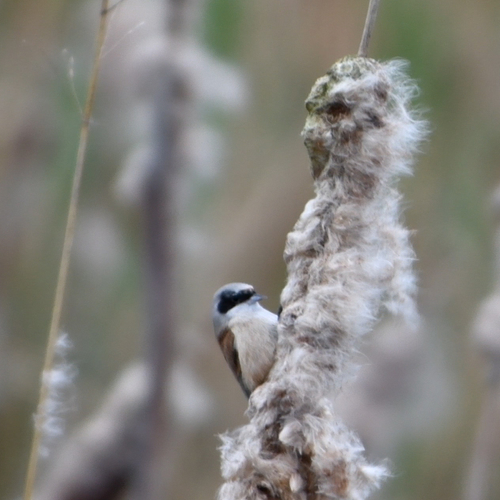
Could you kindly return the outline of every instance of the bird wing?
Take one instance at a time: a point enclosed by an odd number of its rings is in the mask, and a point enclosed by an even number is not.
[[[243,391],[248,398],[251,392],[247,386],[243,382],[241,369],[238,352],[235,346],[235,339],[234,335],[230,329],[228,327],[222,331],[218,337],[219,344],[225,359],[239,383]]]

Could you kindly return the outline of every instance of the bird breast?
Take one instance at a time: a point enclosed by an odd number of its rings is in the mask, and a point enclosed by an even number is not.
[[[234,335],[235,347],[238,352],[242,379],[245,384],[251,392],[265,381],[274,362],[277,334],[277,317],[267,311],[263,310],[266,314],[253,315],[252,317],[238,316],[229,322],[229,327]]]

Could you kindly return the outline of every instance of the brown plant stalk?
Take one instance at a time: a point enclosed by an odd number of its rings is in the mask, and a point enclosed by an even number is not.
[[[368,48],[377,17],[380,0],[370,0],[366,19],[361,41],[358,52],[358,56],[363,57],[367,57]]]
[[[139,458],[130,497],[139,500],[152,500],[158,497],[165,486],[160,479],[167,473],[158,469],[161,455],[169,445],[167,438],[172,432],[170,416],[166,410],[165,382],[170,376],[176,352],[176,334],[177,326],[175,282],[176,269],[177,203],[175,191],[180,173],[185,162],[185,149],[183,145],[187,126],[186,111],[189,106],[188,83],[186,72],[181,63],[182,49],[189,37],[188,9],[191,2],[187,0],[169,0],[166,33],[173,48],[165,54],[165,61],[160,67],[154,83],[153,110],[155,135],[152,139],[151,158],[142,199],[146,269],[146,294],[148,313],[146,361],[149,374],[149,386],[144,411],[144,438],[139,448]]]
[[[88,91],[83,115],[77,152],[66,226],[54,300],[42,375],[47,374],[52,370],[57,342],[60,329],[60,322],[72,247],[74,239],[78,200],[88,141],[91,116],[95,98],[98,77],[106,34],[109,10],[109,0],[101,0],[100,23],[97,36],[95,53]],[[43,424],[47,417],[46,403],[49,395],[49,385],[42,380],[40,388],[39,400],[35,420],[35,426],[28,466],[25,485],[24,500],[32,500],[41,442],[43,435]]]

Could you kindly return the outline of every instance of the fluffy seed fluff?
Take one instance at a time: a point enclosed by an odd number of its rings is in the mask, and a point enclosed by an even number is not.
[[[45,386],[47,395],[37,413],[35,417],[35,423],[41,434],[41,443],[39,451],[40,457],[47,458],[50,452],[51,446],[57,438],[63,434],[65,425],[65,421],[64,417],[69,408],[69,404],[66,398],[68,390],[72,383],[76,374],[76,368],[65,360],[68,351],[72,346],[70,339],[66,333],[61,333],[56,341],[55,352],[56,358],[52,369],[43,372],[42,377],[42,384]]]
[[[278,327],[279,337],[275,364],[267,382],[253,392],[248,408],[249,424],[222,436],[222,472],[225,482],[219,492],[219,500],[266,499],[341,499],[364,500],[387,474],[385,467],[367,463],[360,440],[336,417],[331,396],[337,393],[346,376],[348,362],[359,338],[371,330],[382,309],[403,315],[412,323],[417,317],[414,301],[416,286],[412,266],[414,256],[409,240],[409,233],[400,222],[400,197],[395,185],[398,177],[411,171],[412,158],[425,134],[426,126],[408,107],[417,89],[405,73],[405,63],[400,61],[382,63],[361,57],[348,57],[339,61],[315,83],[306,102],[308,114],[302,135],[310,157],[316,195],[307,205],[287,240],[284,255],[289,278],[280,298],[283,308]]]

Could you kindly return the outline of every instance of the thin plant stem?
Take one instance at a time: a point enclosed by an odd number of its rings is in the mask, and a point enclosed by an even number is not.
[[[363,57],[367,57],[368,47],[372,34],[377,16],[380,0],[370,0],[366,19],[361,41],[358,52],[358,56]]]
[[[109,8],[108,9],[109,0],[102,0],[100,15],[100,23],[96,41],[96,48],[80,133],[70,200],[61,258],[47,343],[35,425],[25,484],[24,500],[32,500],[36,475],[41,441],[43,433],[43,424],[46,418],[46,403],[50,387],[43,381],[43,374],[49,373],[53,365],[56,344],[60,328],[60,322],[72,246],[74,238],[77,207],[83,170],[87,148],[91,116],[96,93],[97,81],[106,34]]]

